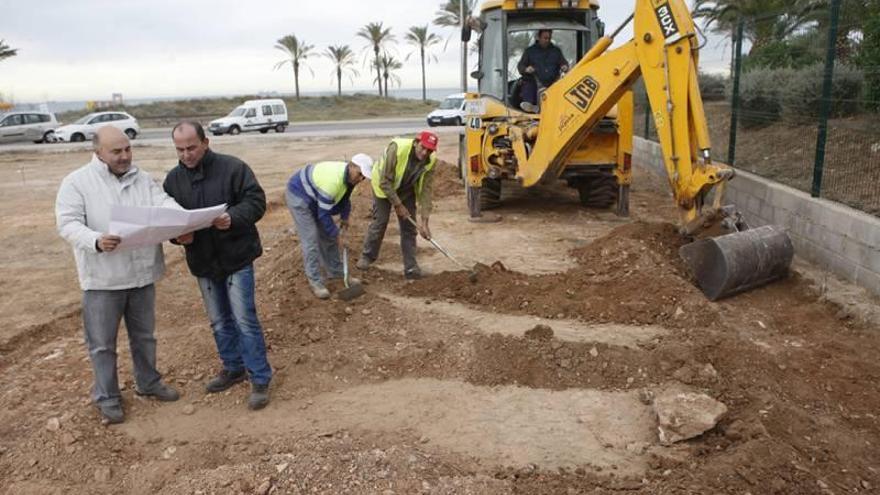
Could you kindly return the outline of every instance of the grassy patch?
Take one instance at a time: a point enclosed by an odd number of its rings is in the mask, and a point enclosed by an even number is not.
[[[427,103],[412,99],[382,98],[374,95],[356,94],[340,96],[303,97],[300,101],[293,98],[284,98],[292,122],[362,119],[381,117],[422,117],[435,108],[438,102],[429,99]],[[206,124],[212,120],[226,115],[245,100],[260,98],[256,96],[240,96],[236,97],[195,99],[172,101],[164,101],[108,108],[102,110],[123,110],[136,117],[142,127],[161,127],[172,125],[182,119],[194,119]],[[59,113],[58,118],[65,123],[71,122],[88,113],[86,109]]]

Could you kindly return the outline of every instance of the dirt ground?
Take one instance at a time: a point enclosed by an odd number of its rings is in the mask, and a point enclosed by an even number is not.
[[[350,303],[315,300],[306,287],[298,243],[282,198],[286,178],[303,163],[363,152],[378,155],[385,139],[256,141],[244,138],[216,149],[246,159],[267,191],[271,209],[259,224],[266,252],[256,263],[258,307],[275,373],[270,407],[257,413],[246,410],[246,385],[209,397],[202,388],[220,365],[197,288],[177,247],[166,245],[168,271],[156,290],[160,370],[183,393],[180,402],[162,405],[133,395],[131,361],[122,335],[118,350],[127,422],[106,428],[88,398],[91,374],[82,335],[73,253],[54,231],[53,202],[60,178],[89,159],[86,151],[0,155],[0,233],[3,245],[0,284],[0,492],[9,494],[96,493],[223,494],[227,493],[490,494],[805,494],[880,493],[880,394],[880,332],[853,308],[875,306],[877,302],[844,285],[814,284],[806,266],[785,281],[717,303],[708,303],[690,282],[675,254],[681,241],[668,221],[674,218],[668,194],[637,178],[630,219],[578,207],[575,194],[521,199],[501,209],[501,223],[478,225],[465,221],[464,198],[451,165],[440,169],[433,228],[436,239],[466,263],[479,263],[477,283],[421,242],[419,259],[428,277],[412,283],[402,280],[396,227],[390,226],[379,262],[362,275],[368,294]],[[700,437],[669,447],[661,446],[646,394],[673,384],[684,384],[723,402],[730,410],[717,426]],[[176,163],[171,147],[136,147],[135,161],[159,178]],[[363,186],[355,195],[353,251],[356,255],[369,215],[369,191]],[[441,159],[455,162],[454,133],[441,134]]]

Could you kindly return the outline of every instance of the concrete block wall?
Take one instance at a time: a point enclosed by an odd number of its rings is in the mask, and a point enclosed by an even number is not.
[[[880,219],[838,203],[818,198],[812,198],[809,194],[738,169],[737,175],[728,185],[725,203],[736,205],[751,226],[774,224],[786,228],[795,248],[796,255],[880,296]],[[637,137],[634,140],[634,166],[639,166],[653,172],[665,185],[666,175],[659,144]]]

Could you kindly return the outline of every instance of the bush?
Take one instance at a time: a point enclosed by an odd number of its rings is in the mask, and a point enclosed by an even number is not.
[[[863,39],[860,45],[859,53],[857,59],[859,66],[864,68],[865,72],[865,99],[868,100],[867,106],[873,110],[880,110],[880,71],[877,70],[880,65],[880,7],[877,7],[878,14],[866,21],[863,34]]]
[[[743,63],[746,71],[758,68],[769,68],[773,69],[786,68],[792,68],[797,69],[807,67],[824,60],[824,43],[818,43],[817,39],[825,39],[814,30],[809,32],[794,35],[789,39],[771,41],[758,49],[754,49],[745,57]]]
[[[740,82],[740,124],[747,128],[758,128],[768,125],[781,119],[783,108],[783,97],[786,93],[785,89],[793,76],[794,71],[790,69],[766,69],[760,68],[742,74]]]
[[[715,101],[724,100],[726,96],[725,88],[727,79],[725,76],[718,74],[699,73],[699,86],[703,101]]]
[[[796,71],[786,86],[786,94],[784,100],[785,113],[790,115],[816,117],[820,115],[824,72],[824,64],[820,63],[803,69]],[[831,97],[832,101],[830,116],[835,117],[851,116],[859,112],[861,94],[864,83],[864,75],[860,70],[844,64],[836,64],[834,72]]]

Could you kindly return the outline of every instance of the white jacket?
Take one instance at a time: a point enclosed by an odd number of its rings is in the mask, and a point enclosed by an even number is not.
[[[109,230],[111,205],[179,207],[150,176],[133,165],[125,175],[118,178],[110,172],[108,166],[94,154],[91,162],[69,174],[61,183],[56,200],[56,221],[59,234],[72,245],[76,261],[80,285],[83,290],[118,290],[143,287],[153,283],[161,277],[164,271],[164,257],[161,244],[155,246],[127,249],[106,253],[97,251],[96,241]]]

